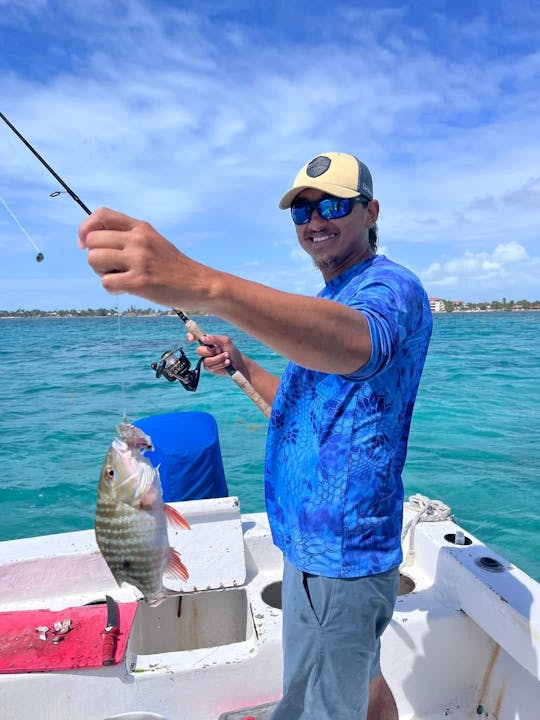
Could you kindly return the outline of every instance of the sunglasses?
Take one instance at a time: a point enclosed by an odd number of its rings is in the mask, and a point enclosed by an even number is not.
[[[351,212],[355,203],[368,204],[369,199],[363,196],[359,196],[352,198],[342,198],[330,197],[324,198],[318,201],[306,202],[299,201],[291,206],[291,213],[293,221],[296,225],[300,225],[307,224],[310,220],[314,209],[317,209],[318,214],[323,218],[327,220],[336,219],[349,215]]]

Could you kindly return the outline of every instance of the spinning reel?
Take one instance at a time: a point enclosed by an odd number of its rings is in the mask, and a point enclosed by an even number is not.
[[[185,354],[181,346],[175,350],[167,351],[162,354],[159,362],[155,362],[151,364],[157,378],[162,376],[171,382],[178,380],[187,391],[196,391],[199,382],[202,357],[197,363],[194,369],[191,369],[191,362]]]

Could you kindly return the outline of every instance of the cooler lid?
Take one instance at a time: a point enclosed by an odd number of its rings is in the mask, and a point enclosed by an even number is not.
[[[178,551],[189,573],[187,582],[164,574],[164,585],[169,588],[185,592],[224,588],[244,585],[246,578],[246,570],[243,533],[238,497],[225,497],[223,498],[195,500],[169,503],[182,514],[191,526],[191,530],[169,528],[169,540],[172,547]]]

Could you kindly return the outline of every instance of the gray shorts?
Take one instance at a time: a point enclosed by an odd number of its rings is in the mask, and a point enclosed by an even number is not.
[[[364,720],[367,710],[370,681],[380,673],[380,637],[392,616],[398,588],[399,568],[395,567],[381,574],[351,579],[337,579],[311,575],[298,570],[285,559],[282,594],[283,616],[284,694],[272,716],[273,720]]]

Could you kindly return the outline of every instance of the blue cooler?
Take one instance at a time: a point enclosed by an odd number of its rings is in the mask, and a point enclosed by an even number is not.
[[[222,497],[229,496],[220,449],[217,424],[214,417],[208,413],[200,411],[186,411],[188,412],[159,414],[137,420],[133,424],[140,428],[151,437],[155,450],[145,453],[155,467],[159,466],[162,489],[164,502]]]

